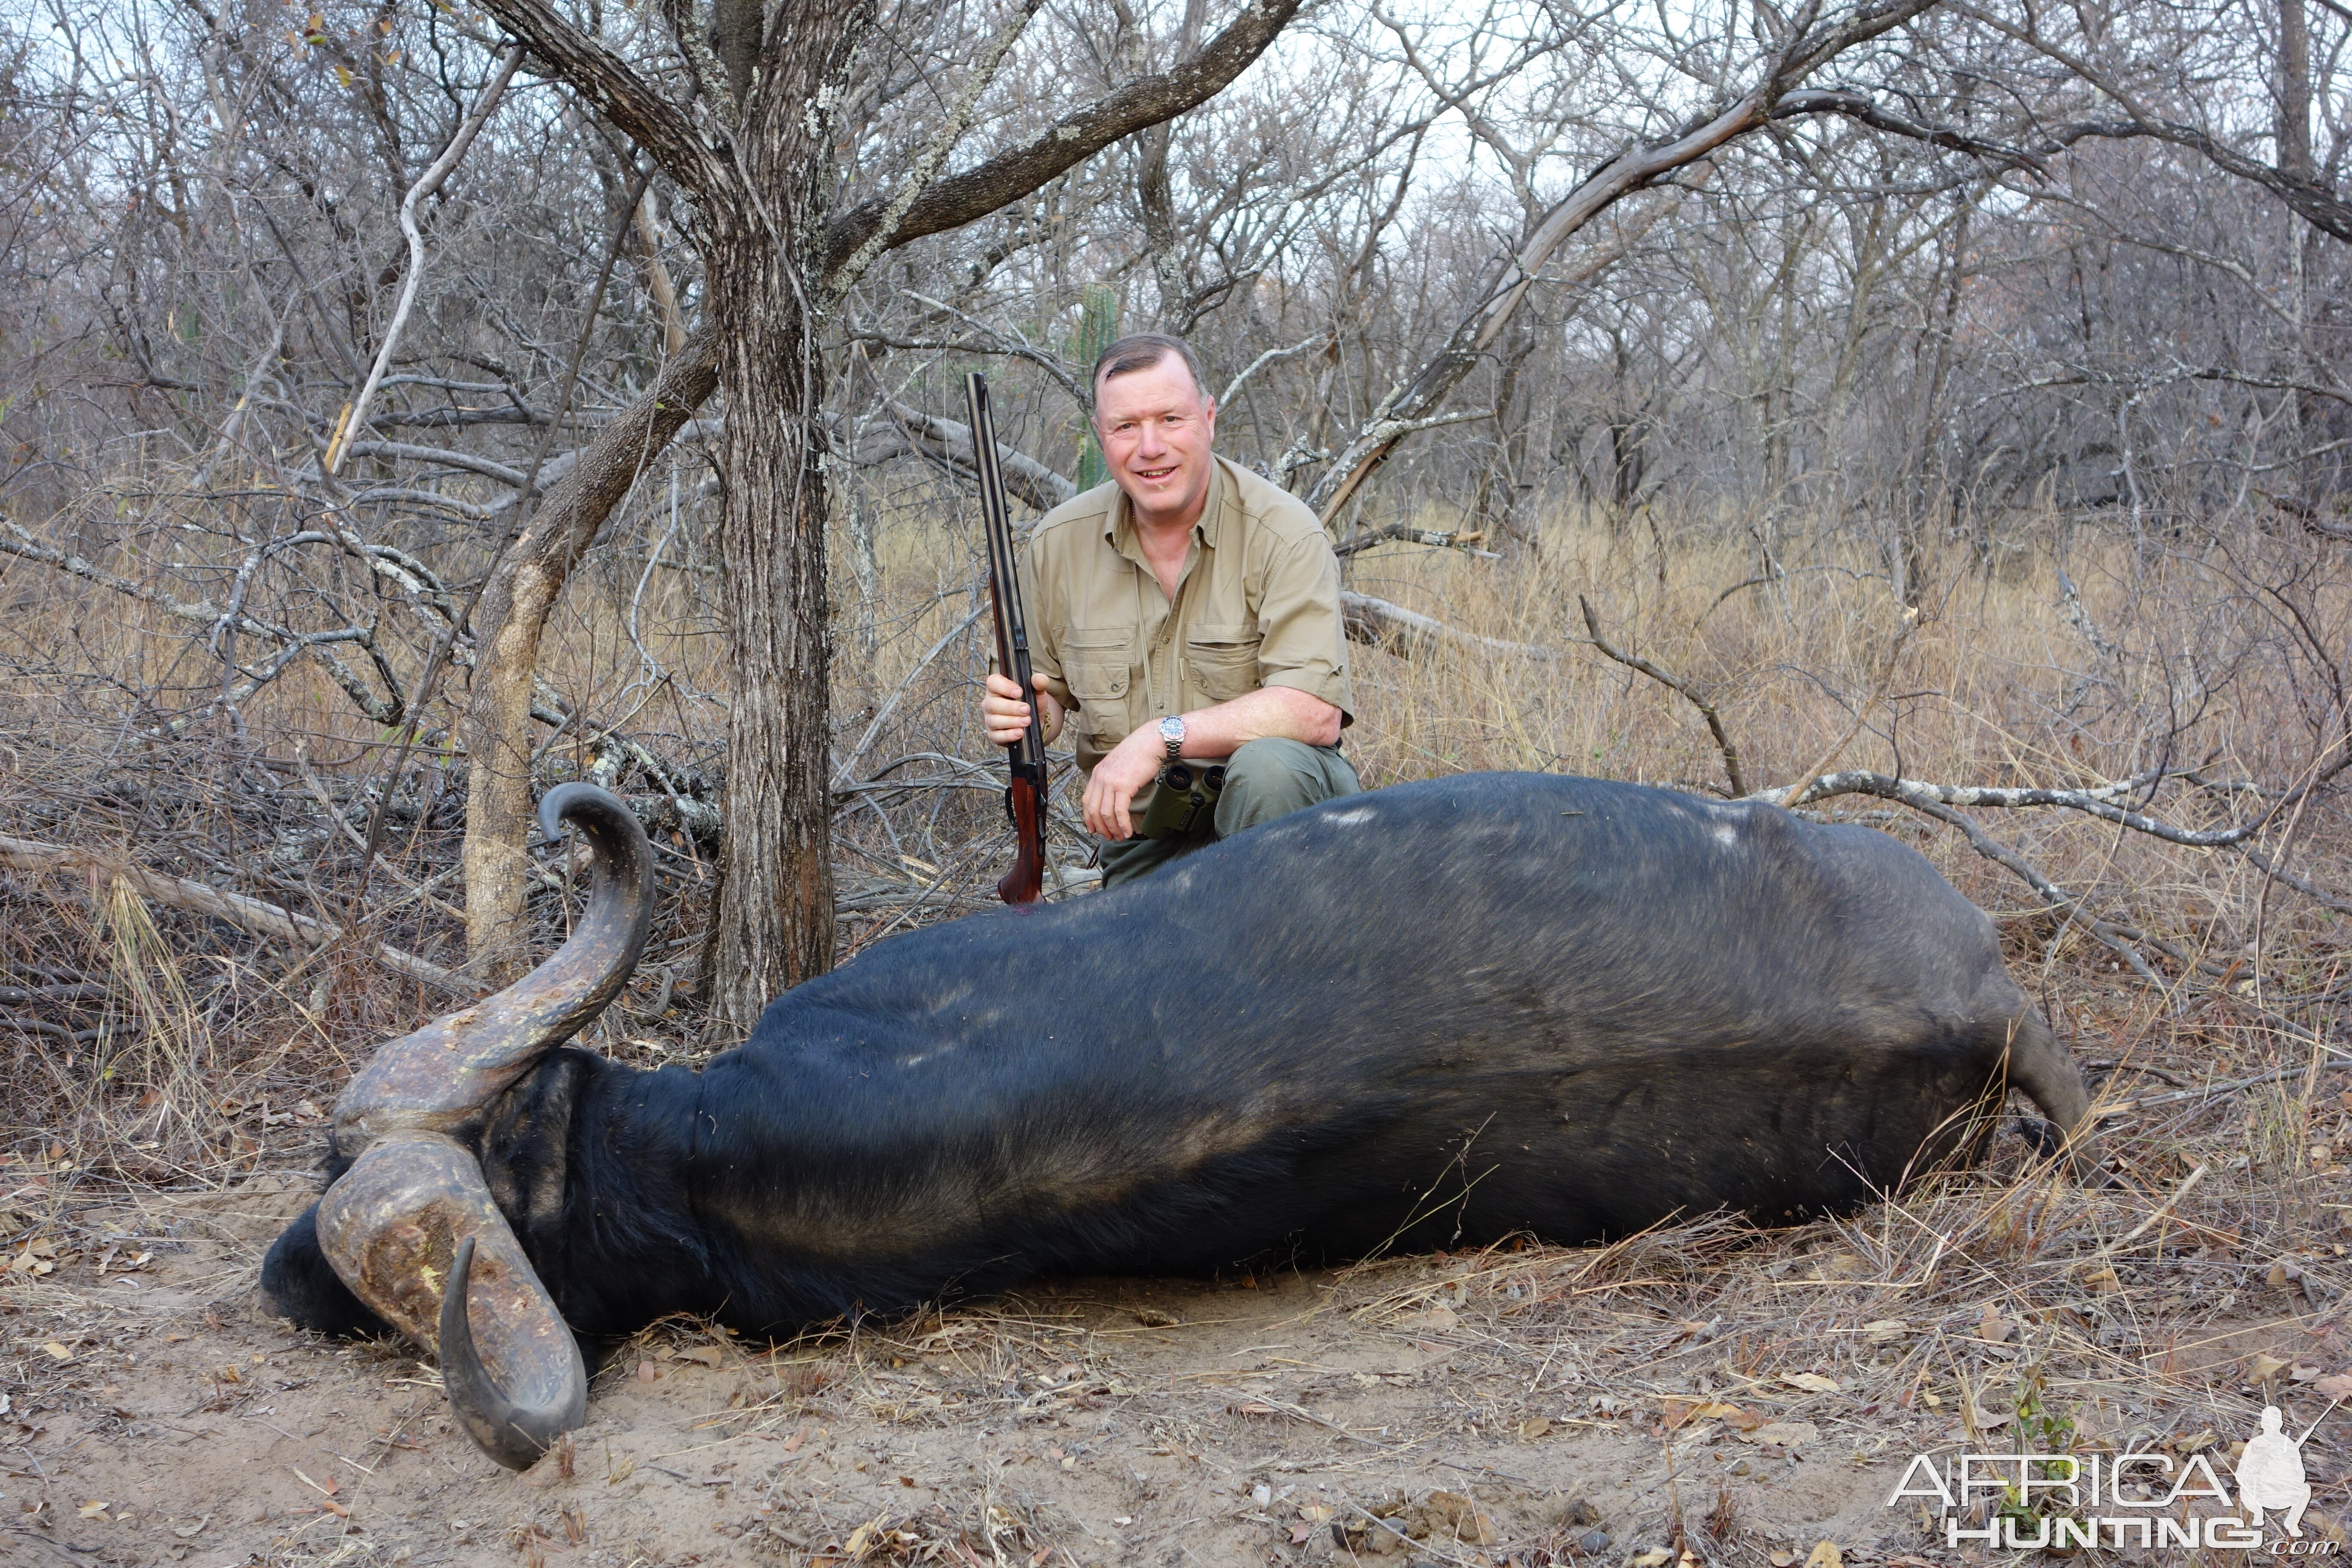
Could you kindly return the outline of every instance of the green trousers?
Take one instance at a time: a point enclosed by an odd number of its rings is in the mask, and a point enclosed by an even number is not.
[[[1184,835],[1155,839],[1136,837],[1105,844],[1098,856],[1105,889],[1133,880],[1193,850],[1318,802],[1361,792],[1360,778],[1337,747],[1315,747],[1294,740],[1268,738],[1244,743],[1225,762],[1226,778],[1211,823]]]

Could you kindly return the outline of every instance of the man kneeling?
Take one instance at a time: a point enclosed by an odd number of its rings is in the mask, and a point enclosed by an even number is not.
[[[1341,730],[1353,720],[1336,558],[1316,516],[1292,495],[1212,452],[1216,411],[1192,349],[1175,337],[1141,333],[1113,343],[1094,366],[1095,426],[1112,479],[1047,513],[1030,536],[1024,575],[1026,618],[1042,726],[1049,742],[1072,720],[1078,763],[1089,775],[1083,805],[1087,827],[1110,841],[1100,856],[1106,887],[1133,879],[1192,849],[1323,799],[1359,792],[1361,784],[1338,747]],[[1136,835],[1161,769],[1178,760],[1224,766],[1223,790],[1186,832],[1155,839]],[[1030,711],[1011,678],[992,672],[982,700],[983,723],[995,744],[1016,742]]]

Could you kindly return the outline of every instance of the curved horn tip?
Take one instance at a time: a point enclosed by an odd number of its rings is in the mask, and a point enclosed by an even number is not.
[[[476,1248],[476,1238],[469,1235],[461,1239],[444,1289],[439,1324],[440,1364],[446,1391],[455,1414],[483,1452],[501,1465],[515,1471],[530,1469],[561,1435],[585,1423],[586,1386],[584,1372],[568,1338],[562,1349],[571,1353],[563,1387],[554,1401],[542,1407],[521,1406],[499,1388],[479,1358],[467,1316],[467,1296]]]
[[[634,823],[634,816],[618,798],[595,784],[573,780],[550,788],[540,801],[539,825],[542,839],[551,843],[561,838],[564,819],[574,815],[599,814],[610,820],[627,818]]]

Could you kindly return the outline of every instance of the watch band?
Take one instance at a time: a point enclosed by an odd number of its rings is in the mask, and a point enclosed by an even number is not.
[[[1166,761],[1171,764],[1181,759],[1185,727],[1180,716],[1166,716],[1160,721],[1158,729],[1166,752]]]

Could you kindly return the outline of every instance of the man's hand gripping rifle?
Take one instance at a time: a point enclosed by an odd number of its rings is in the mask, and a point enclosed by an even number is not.
[[[985,376],[977,371],[967,374],[966,385],[987,548],[998,668],[1014,681],[1030,708],[1030,721],[1019,742],[1008,747],[1009,780],[1005,804],[1015,828],[1015,864],[998,883],[999,896],[1009,904],[1034,903],[1040,897],[1045,861],[1045,826],[1048,776],[1040,701],[1035,691],[1013,540]]]

